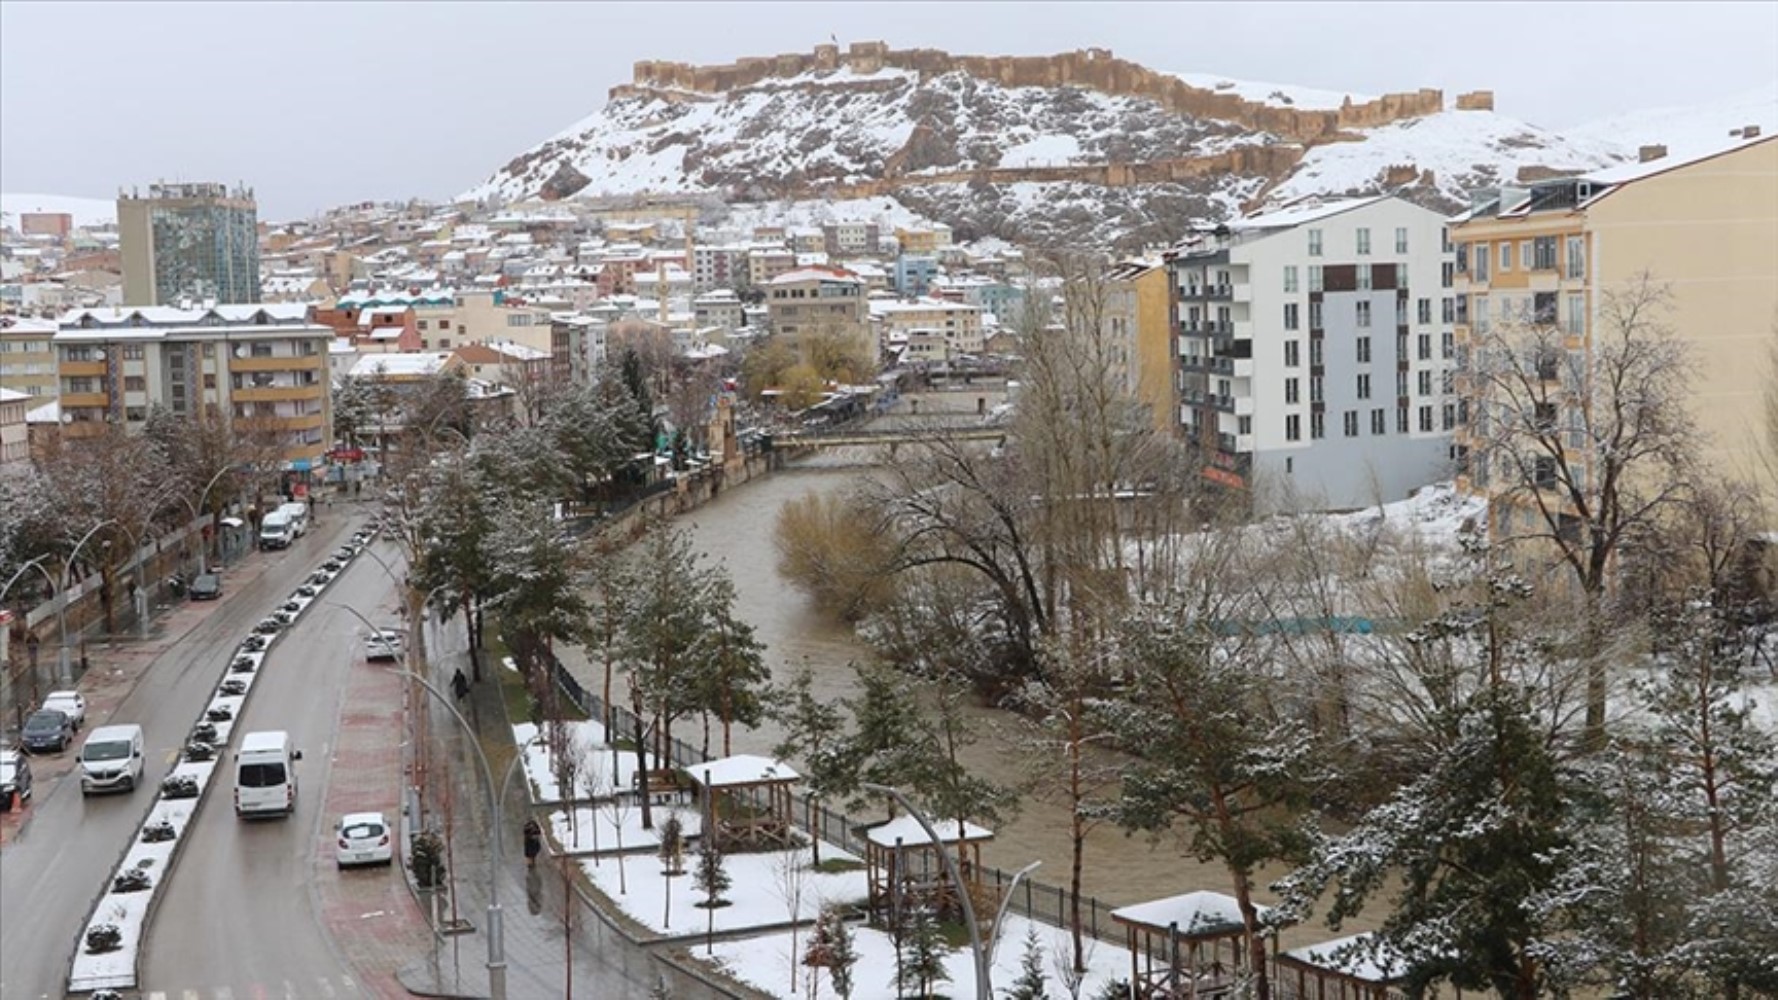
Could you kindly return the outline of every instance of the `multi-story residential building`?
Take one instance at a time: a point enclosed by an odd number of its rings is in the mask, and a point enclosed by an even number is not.
[[[1448,473],[1455,412],[1445,382],[1455,354],[1445,300],[1452,297],[1445,218],[1392,195],[1301,205],[1244,219],[1197,238],[1166,254],[1176,298],[1172,308],[1178,334],[1180,423],[1187,440],[1204,459],[1205,474],[1214,481],[1251,491],[1261,509],[1292,501],[1339,508],[1395,499]]]
[[[602,317],[577,314],[565,314],[552,317],[550,362],[551,376],[558,384],[576,383],[585,384],[592,380],[593,373],[606,362],[608,320]]]
[[[64,240],[74,231],[73,215],[69,213],[41,212],[21,212],[18,217],[20,233],[25,236],[49,236],[58,241]]]
[[[723,289],[698,295],[693,301],[693,310],[696,325],[701,328],[720,327],[730,331],[737,330],[745,325],[745,317],[742,303],[733,291]]]
[[[946,340],[950,357],[961,354],[978,355],[985,349],[985,344],[981,310],[974,306],[931,299],[920,299],[909,301],[880,299],[869,302],[870,317],[877,328],[879,346],[885,349],[895,334],[909,334],[917,330],[937,332]]]
[[[142,430],[151,407],[163,406],[179,417],[218,414],[238,431],[271,435],[279,439],[286,470],[301,473],[318,468],[331,440],[331,410],[327,360],[334,330],[308,320],[306,306],[278,304],[236,304],[197,309],[158,307],[75,311],[63,316],[53,340],[58,353],[61,413],[67,438],[98,434],[106,423],[123,423],[132,433]]]
[[[700,293],[716,289],[731,288],[748,280],[748,247],[733,245],[695,245],[692,252],[694,290]]]
[[[901,254],[936,254],[939,249],[952,246],[952,231],[947,225],[936,224],[931,227],[897,227],[894,232]]]
[[[30,456],[28,429],[26,418],[27,410],[39,404],[35,397],[8,388],[0,387],[0,466],[29,462]]]
[[[1738,480],[1771,492],[1760,470],[1770,452],[1763,409],[1772,374],[1767,358],[1778,301],[1778,139],[1750,126],[1711,148],[1670,156],[1664,146],[1644,147],[1640,161],[1580,176],[1475,192],[1471,211],[1451,231],[1456,247],[1456,340],[1466,354],[1504,323],[1547,325],[1559,330],[1561,347],[1569,352],[1590,352],[1609,295],[1631,288],[1646,274],[1670,293],[1666,309],[1654,321],[1670,329],[1686,348],[1693,371],[1689,392],[1691,417],[1698,429],[1694,454],[1713,479]],[[1485,455],[1471,449],[1474,424],[1466,420],[1458,433],[1459,456],[1469,457],[1459,485],[1498,499],[1512,493],[1514,502],[1490,504],[1493,528],[1511,535],[1515,515],[1543,529],[1523,480],[1487,463]],[[1577,477],[1585,481],[1585,434],[1576,434]],[[1462,412],[1473,420],[1479,417],[1479,398],[1464,398]],[[1574,427],[1579,413],[1571,407],[1552,418]],[[1552,379],[1571,366],[1552,362]]]
[[[749,251],[748,258],[749,275],[748,283],[757,288],[763,288],[779,276],[797,268],[796,254],[789,250],[777,247],[756,247]]]
[[[873,222],[841,222],[825,224],[821,227],[824,239],[823,249],[831,257],[860,254],[874,255],[880,251],[880,226]]]
[[[150,184],[146,198],[135,193],[117,198],[117,207],[124,280],[124,303],[133,306],[177,305],[183,301],[231,304],[259,303],[261,296],[256,202],[251,190],[212,183],[170,184]]]
[[[1171,322],[1168,271],[1161,260],[1146,260],[1121,263],[1106,274],[1106,298],[1103,322],[1108,339],[1120,345],[1124,361],[1119,370],[1121,389],[1136,398],[1148,411],[1156,430],[1171,431],[1178,418],[1177,397],[1174,390],[1176,351]]]
[[[904,253],[897,257],[894,265],[893,286],[898,294],[908,297],[922,297],[927,295],[938,272],[938,264],[935,256]]]
[[[842,269],[823,267],[789,271],[772,280],[767,289],[770,328],[776,334],[793,337],[806,333],[826,332],[846,336],[866,337],[868,331],[864,281]]]
[[[60,326],[53,320],[6,316],[0,318],[0,388],[16,391],[36,398],[36,405],[56,398],[58,390],[57,357],[52,340]]]

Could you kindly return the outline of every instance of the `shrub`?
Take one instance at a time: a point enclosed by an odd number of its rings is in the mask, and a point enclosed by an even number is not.
[[[194,763],[213,761],[217,755],[216,749],[212,743],[193,739],[183,749],[182,756],[185,761]]]
[[[161,793],[162,798],[170,800],[196,798],[198,794],[198,784],[195,776],[187,774],[173,774],[163,780]]]
[[[298,596],[307,598],[316,596],[318,592],[318,587],[311,585],[305,585],[297,588],[295,592]]]
[[[231,672],[236,673],[248,673],[253,672],[256,668],[256,662],[250,657],[244,656],[240,656],[235,659],[231,665]]]
[[[139,839],[145,843],[159,843],[173,840],[177,834],[177,830],[169,820],[163,819],[144,825]]]
[[[268,644],[266,638],[260,635],[251,635],[242,642],[241,649],[245,652],[260,652],[265,650]]]
[[[225,680],[220,687],[219,692],[222,696],[239,696],[244,695],[247,689],[246,682],[241,680]]]
[[[233,719],[233,709],[226,705],[214,705],[206,710],[206,719],[211,722],[224,722]]]
[[[193,728],[189,737],[190,742],[199,742],[213,744],[217,741],[218,733],[216,726],[212,723],[206,721],[197,723]]]
[[[442,840],[436,832],[427,831],[415,836],[409,858],[409,866],[418,886],[423,889],[437,889],[444,884],[445,876],[444,853]]]
[[[299,612],[303,607],[301,603],[295,600],[291,600],[281,606],[279,610],[293,615]]]
[[[101,923],[92,926],[87,931],[85,937],[86,951],[91,954],[99,954],[114,951],[121,947],[122,939],[121,931],[115,924]]]
[[[148,872],[144,870],[132,868],[121,872],[114,878],[111,889],[112,893],[129,893],[145,891],[152,887],[153,882]]]

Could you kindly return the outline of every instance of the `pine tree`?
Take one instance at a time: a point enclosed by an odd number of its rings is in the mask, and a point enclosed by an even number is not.
[[[712,840],[706,840],[699,852],[698,865],[694,875],[694,884],[706,896],[700,906],[713,909],[726,905],[725,892],[732,884],[732,879],[725,869],[724,856]]]
[[[836,911],[828,911],[832,914],[827,949],[829,974],[835,991],[842,1000],[850,1000],[854,987],[853,973],[858,957],[852,933],[843,916]]]
[[[1006,1000],[1049,1000],[1046,976],[1043,969],[1043,951],[1035,928],[1031,927],[1027,930],[1018,978],[1002,993]]]
[[[944,962],[945,943],[936,917],[930,908],[925,906],[910,907],[904,913],[906,958],[898,969],[895,985],[899,996],[906,996],[911,989],[916,997],[929,998],[938,983],[952,981]]]

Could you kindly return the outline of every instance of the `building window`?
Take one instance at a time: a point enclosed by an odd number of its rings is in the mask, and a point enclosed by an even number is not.
[[[1499,245],[1499,271],[1504,274],[1513,270],[1513,243],[1509,241],[1502,241]]]
[[[1423,396],[1428,396],[1432,394],[1432,372],[1423,370],[1418,373],[1418,395]]]
[[[1321,403],[1324,399],[1324,381],[1323,376],[1315,375],[1310,377],[1310,397],[1312,403]]]
[[[1407,300],[1399,297],[1396,301],[1396,327],[1404,327],[1408,325],[1408,315]]]
[[[1533,240],[1524,240],[1519,243],[1518,252],[1519,269],[1528,271],[1532,269],[1533,255]]]
[[[1319,229],[1308,229],[1308,255],[1316,257],[1322,256],[1322,231]]]
[[[1318,301],[1311,301],[1309,304],[1309,324],[1311,330],[1318,330],[1323,328],[1323,303]]]
[[[1354,438],[1359,435],[1359,419],[1357,410],[1348,410],[1343,412],[1343,432],[1345,437]]]
[[[1441,336],[1441,358],[1448,360],[1454,357],[1455,350],[1454,333],[1451,331],[1444,331]]]
[[[1480,282],[1487,282],[1489,278],[1490,245],[1486,243],[1476,243],[1474,249],[1474,280]]]
[[[1300,356],[1299,352],[1300,342],[1296,340],[1289,340],[1284,342],[1284,363],[1286,367],[1298,367],[1300,363]]]
[[[1423,361],[1432,359],[1432,339],[1430,333],[1422,333],[1417,336],[1417,359]]]
[[[1297,404],[1299,401],[1300,379],[1295,377],[1285,379],[1285,402],[1288,404]]]
[[[1566,241],[1567,251],[1567,262],[1566,277],[1570,279],[1581,279],[1585,277],[1585,255],[1583,237],[1579,236],[1569,236]]]
[[[1387,431],[1386,418],[1386,410],[1381,408],[1372,409],[1371,418],[1371,433],[1375,436],[1385,435]]]
[[[1405,405],[1398,405],[1396,415],[1396,427],[1397,433],[1406,434],[1409,432],[1409,408]]]
[[[1473,318],[1475,330],[1477,334],[1487,334],[1490,330],[1488,297],[1479,295],[1474,298]]]
[[[1448,324],[1455,322],[1455,301],[1453,297],[1443,297],[1441,305],[1441,322]]]
[[[1371,246],[1370,231],[1368,227],[1360,227],[1356,229],[1356,253],[1362,256],[1371,254]]]
[[[1298,268],[1294,265],[1287,265],[1284,269],[1284,284],[1283,291],[1287,294],[1295,294],[1298,290]]]
[[[1408,395],[1408,372],[1398,370],[1396,374],[1396,397],[1404,397]]]
[[[1292,331],[1299,329],[1299,304],[1293,302],[1284,304],[1284,329]]]
[[[1452,288],[1454,285],[1454,279],[1455,267],[1452,261],[1446,261],[1441,263],[1441,287],[1446,288]]]
[[[1356,386],[1357,398],[1360,400],[1369,400],[1371,397],[1371,378],[1369,373],[1356,375]]]
[[[1356,358],[1359,364],[1369,364],[1372,359],[1372,349],[1371,338],[1367,336],[1356,337]]]
[[[1555,270],[1557,266],[1557,245],[1555,236],[1536,237],[1533,241],[1534,257],[1532,266],[1534,270]]]
[[[272,344],[261,342],[256,342],[250,345],[250,356],[256,358],[268,358],[273,356]]]
[[[1373,286],[1372,269],[1370,264],[1366,263],[1356,264],[1356,287],[1360,290],[1371,290]]]
[[[1395,356],[1397,360],[1406,360],[1408,357],[1408,334],[1398,332],[1395,339]]]
[[[1313,338],[1310,343],[1310,362],[1311,367],[1322,367],[1324,364],[1323,351],[1323,339],[1319,338]]]
[[[1395,254],[1404,254],[1408,253],[1408,229],[1405,227],[1397,227],[1395,230]]]
[[[124,388],[126,392],[146,392],[146,379],[142,376],[125,376],[124,381]]]
[[[1443,430],[1450,431],[1454,429],[1456,421],[1456,409],[1454,404],[1446,403],[1443,407]],[[1403,415],[1405,421],[1405,409]]]
[[[418,330],[424,331],[429,329],[428,322],[427,320],[419,320],[416,324],[417,331]]]
[[[1285,417],[1285,439],[1292,442],[1299,441],[1301,436],[1301,422],[1300,415],[1290,414]]]
[[[1371,303],[1367,301],[1360,301],[1356,303],[1356,325],[1360,328],[1369,328],[1371,325]]]
[[[1581,335],[1585,330],[1585,296],[1581,293],[1571,293],[1567,296],[1568,304],[1566,332],[1571,335]]]
[[[1428,324],[1432,322],[1431,318],[1432,314],[1431,299],[1427,298],[1421,298],[1417,300],[1417,322],[1421,324]]]
[[[1419,407],[1419,428],[1421,432],[1432,432],[1434,429],[1433,418],[1433,407],[1429,405]]]
[[[1238,434],[1245,435],[1250,435],[1252,432],[1252,417],[1245,415],[1238,417]]]
[[[217,376],[214,374],[205,374],[203,377],[203,388],[210,390],[214,390],[217,386]]]
[[[1325,425],[1324,414],[1321,412],[1314,412],[1310,414],[1311,430],[1311,440],[1319,440],[1325,438]]]
[[[1309,292],[1320,292],[1324,290],[1324,274],[1322,265],[1308,265]]]
[[[125,344],[122,349],[122,358],[125,360],[143,360],[145,352],[142,344]]]

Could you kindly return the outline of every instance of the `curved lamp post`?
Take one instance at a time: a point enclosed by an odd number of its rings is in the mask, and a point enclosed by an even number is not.
[[[113,525],[130,539],[132,547],[132,568],[135,586],[132,609],[137,615],[138,636],[145,638],[148,634],[148,595],[143,585],[142,572],[142,547],[140,538],[119,522]],[[101,543],[101,549],[109,550],[111,543],[109,539]]]
[[[957,891],[969,936],[976,972],[976,995],[979,1000],[993,1000],[990,982],[990,968],[973,905],[955,860],[928,819],[918,811],[900,791],[889,786],[870,783],[860,783],[862,789],[891,797],[920,825],[943,862],[947,873]]]
[[[29,569],[36,568],[43,577],[53,594],[60,596],[56,580],[41,563],[51,558],[51,554],[46,553],[24,563],[0,588],[0,609],[4,609],[4,599],[6,594],[12,587]],[[32,697],[34,702],[37,692],[37,678],[36,664],[33,664],[32,679]],[[19,723],[22,727],[22,706],[17,706],[15,697],[15,707],[21,708]]]
[[[66,618],[68,577],[82,547],[103,527],[118,523],[113,519],[106,519],[95,524],[78,540],[70,554],[64,561],[57,603],[59,643],[58,664],[58,681],[68,680],[70,664],[70,648]]]

